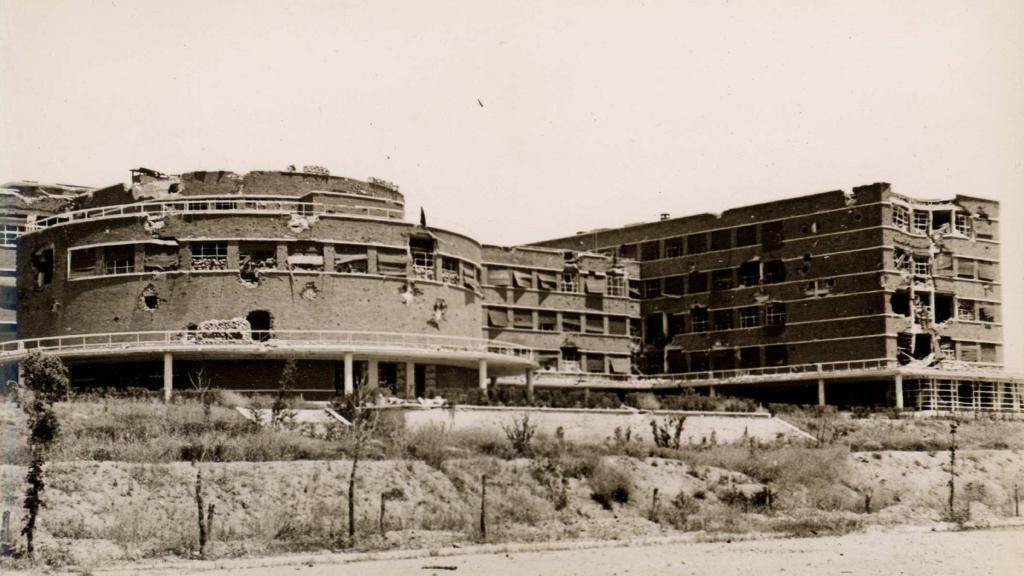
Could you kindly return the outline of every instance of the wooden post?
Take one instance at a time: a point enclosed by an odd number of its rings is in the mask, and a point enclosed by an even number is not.
[[[385,537],[385,505],[386,499],[384,494],[382,493],[380,497],[380,504],[379,527],[380,535]]]
[[[486,540],[487,536],[486,521],[486,492],[487,476],[485,473],[482,477],[481,494],[480,524],[481,540]]]
[[[650,521],[657,522],[658,518],[659,493],[659,489],[655,487],[652,492],[652,501]]]
[[[532,404],[534,400],[534,392],[533,373],[532,369],[527,369],[525,373],[526,383],[526,395],[527,403]]]

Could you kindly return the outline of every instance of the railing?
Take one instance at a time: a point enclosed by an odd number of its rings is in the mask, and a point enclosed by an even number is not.
[[[5,224],[0,226],[0,246],[11,247],[15,247],[16,245],[17,238],[26,231],[26,227],[22,225],[13,225]]]
[[[27,233],[65,224],[96,219],[126,216],[162,217],[167,215],[190,214],[231,214],[264,213],[296,214],[303,216],[348,215],[400,220],[403,216],[403,210],[365,206],[342,205],[282,200],[247,198],[198,199],[194,200],[160,200],[148,202],[93,208],[66,212],[39,219],[27,226]]]
[[[465,337],[378,332],[287,330],[255,331],[229,330],[187,330],[132,332],[74,335],[11,341],[0,343],[0,360],[5,356],[19,356],[34,350],[59,354],[88,351],[146,349],[198,348],[209,346],[286,348],[292,346],[324,346],[344,349],[395,349],[425,351],[489,353],[532,361],[533,352],[530,348],[493,340]]]
[[[776,375],[780,376],[797,375],[819,373],[825,375],[856,370],[890,369],[899,368],[898,363],[893,359],[881,358],[875,359],[804,364],[743,369],[718,370],[688,373],[673,373],[653,375],[647,378],[691,382],[718,380],[741,379],[745,377],[755,377]]]

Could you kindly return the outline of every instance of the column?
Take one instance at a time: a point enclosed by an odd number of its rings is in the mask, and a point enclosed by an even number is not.
[[[415,362],[406,362],[405,365],[406,380],[405,385],[405,398],[411,400],[415,397]]]
[[[377,359],[368,359],[367,378],[367,382],[369,390],[374,390],[379,388],[379,367]]]
[[[481,391],[486,391],[488,387],[488,368],[486,360],[480,360],[478,367],[478,386]]]
[[[532,404],[534,397],[533,369],[528,369],[525,371],[526,385],[526,392],[527,402]]]
[[[343,357],[344,367],[343,375],[344,395],[347,396],[351,396],[354,391],[353,364],[353,353],[345,353]]]
[[[708,390],[710,399],[711,398],[716,398],[717,396],[717,391],[715,387],[713,386],[709,386]]]
[[[169,352],[165,352],[163,358],[163,378],[164,400],[168,402],[171,400],[173,391],[173,355]]]
[[[894,383],[895,405],[896,409],[900,410],[904,410],[903,387],[903,379],[902,374],[896,374],[894,378]]]
[[[818,379],[817,384],[818,406],[826,406],[825,383],[824,379]]]

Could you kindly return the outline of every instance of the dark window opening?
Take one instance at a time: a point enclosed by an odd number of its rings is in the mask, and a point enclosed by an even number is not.
[[[764,366],[783,366],[788,364],[788,353],[786,345],[772,345],[764,347]]]
[[[943,294],[937,293],[934,295],[935,315],[935,322],[941,323],[951,319],[954,317],[954,298],[952,294]]]
[[[563,362],[572,362],[574,363],[579,362],[579,357],[580,359],[578,348],[568,346],[560,348],[561,358]]]
[[[708,353],[703,351],[701,352],[694,352],[689,354],[691,372],[706,372],[710,370],[710,357]]]
[[[897,350],[897,359],[899,364],[902,365],[908,364],[912,360],[913,340],[913,335],[909,333],[899,333],[896,340]]]
[[[712,285],[714,290],[725,290],[733,288],[733,277],[732,270],[728,269],[716,270],[712,272]]]
[[[665,240],[664,243],[665,258],[672,258],[682,256],[684,253],[684,241],[682,237],[673,237]]]
[[[640,252],[640,261],[646,261],[655,260],[660,258],[660,247],[658,241],[654,241],[650,242],[646,242],[641,245]]]
[[[750,225],[737,228],[736,231],[736,247],[753,245],[757,244],[757,225]]]
[[[35,271],[35,287],[41,287],[52,284],[54,269],[54,252],[53,248],[44,248],[33,253],[31,257],[31,264]]]
[[[689,286],[689,291],[692,295],[694,293],[707,292],[709,280],[707,272],[702,272],[694,271],[689,274],[688,282]]]
[[[661,279],[650,279],[643,281],[643,297],[647,299],[657,298],[662,295],[661,286]]]
[[[633,244],[624,244],[619,247],[619,253],[620,257],[633,260],[637,260],[637,245]]]
[[[261,310],[250,311],[246,318],[249,323],[251,331],[252,340],[263,342],[267,341],[271,338],[272,322],[272,317],[269,311]]]
[[[746,369],[761,367],[761,352],[759,347],[748,347],[739,349],[740,367]]]
[[[272,270],[276,268],[276,245],[268,243],[254,243],[244,242],[239,244],[240,277],[245,280],[251,282],[258,282],[259,270]]]
[[[122,274],[134,272],[134,246],[130,245],[118,245],[104,247],[104,268],[105,274]]]
[[[931,230],[942,230],[946,232],[952,232],[952,212],[948,211],[932,211]]]
[[[696,333],[703,332],[707,332],[709,327],[709,312],[707,308],[697,306],[690,309],[690,316],[691,320],[690,323],[692,332]]]
[[[711,246],[712,250],[724,250],[732,248],[732,233],[731,229],[725,229],[723,230],[716,230],[711,233]]]
[[[664,284],[663,293],[666,295],[685,295],[685,276],[679,275],[677,276],[671,276],[664,279]]]
[[[366,246],[352,245],[336,245],[335,250],[333,266],[333,271],[341,273],[364,274],[368,272],[368,252]],[[458,278],[458,273],[456,269],[455,277]]]
[[[646,337],[645,342],[649,344],[660,345],[665,339],[663,323],[661,314],[652,314],[645,317],[646,333]]]
[[[668,314],[667,317],[668,331],[667,336],[670,340],[675,335],[684,333],[684,321],[682,315],[674,314]]]
[[[914,359],[926,359],[932,352],[932,336],[929,334],[914,334],[914,346],[912,354]]]
[[[711,359],[712,369],[717,371],[724,370],[731,370],[735,369],[736,359],[736,354],[734,350],[730,349],[713,350],[711,354]]]
[[[707,240],[707,233],[698,233],[687,236],[687,253],[691,254],[702,253],[708,251]]]
[[[779,283],[785,281],[785,263],[781,260],[771,260],[763,262],[763,283],[768,284]]]
[[[714,331],[730,330],[734,328],[733,311],[730,309],[724,309],[720,310],[716,310],[712,312],[713,326]]]
[[[782,221],[765,222],[761,226],[761,232],[762,248],[766,250],[774,250],[780,248],[783,244],[784,237]]]
[[[145,272],[162,272],[179,270],[179,248],[177,245],[163,244],[146,244],[145,247],[143,267]]]
[[[747,287],[755,286],[760,282],[761,266],[759,261],[755,261],[751,262],[745,262],[740,265],[738,272],[740,285]]]
[[[557,315],[553,312],[540,311],[538,314],[538,329],[542,331],[548,331],[552,332],[557,331]]]
[[[688,372],[686,356],[680,349],[671,349],[666,351],[666,359],[668,366],[668,373],[674,374]]]
[[[911,315],[910,296],[909,291],[900,290],[893,293],[890,297],[890,306],[892,313],[908,317]]]
[[[71,277],[79,277],[92,276],[96,274],[96,251],[90,247],[89,249],[75,250],[70,251],[70,271]]]
[[[785,325],[787,320],[786,305],[784,302],[773,302],[765,305],[765,325],[773,327],[780,327]]]

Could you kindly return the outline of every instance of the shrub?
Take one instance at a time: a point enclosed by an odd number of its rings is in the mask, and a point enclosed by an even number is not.
[[[611,460],[600,460],[587,480],[592,492],[592,498],[606,509],[611,510],[613,503],[624,504],[629,502],[634,486],[633,480],[629,472],[620,465]]]
[[[660,448],[669,448],[678,450],[680,446],[680,441],[681,435],[685,421],[685,416],[674,415],[666,420],[661,422],[655,419],[650,420],[652,432],[656,446]]]
[[[670,506],[660,509],[658,518],[656,520],[660,523],[667,523],[677,530],[687,530],[689,518],[700,511],[700,505],[697,499],[689,495],[684,491],[680,491],[672,500]]]
[[[529,422],[529,414],[525,414],[514,419],[512,424],[508,426],[502,424],[502,428],[515,453],[521,456],[527,456],[531,451],[531,442],[537,431],[537,426]]]

